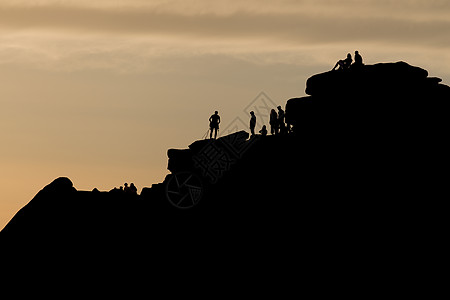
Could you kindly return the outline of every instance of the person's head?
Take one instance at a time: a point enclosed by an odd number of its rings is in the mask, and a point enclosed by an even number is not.
[[[124,186],[127,187],[128,185],[128,183],[124,183]]]
[[[279,109],[277,110],[281,110],[281,106],[276,107]]]
[[[218,111],[215,111],[216,116],[218,113]]]
[[[251,110],[250,115],[252,115],[253,117],[254,113],[253,110],[252,112]]]
[[[347,58],[351,58],[351,54],[349,52],[347,55]]]
[[[360,53],[357,51],[355,51],[355,55],[358,55]]]
[[[275,109],[273,109],[272,108],[271,113],[276,113]]]
[[[264,130],[266,130],[266,125],[263,125],[262,128]]]

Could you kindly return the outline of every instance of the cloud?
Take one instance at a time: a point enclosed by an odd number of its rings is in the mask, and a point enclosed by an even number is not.
[[[444,57],[450,47],[450,40],[446,37],[450,31],[450,1],[354,0],[288,0],[206,1],[202,0],[180,1],[159,1],[125,0],[103,1],[70,0],[13,1],[3,0],[0,5],[0,63],[15,62],[29,63],[43,67],[55,67],[64,69],[109,68],[124,72],[148,69],[169,57],[183,57],[207,55],[226,55],[253,63],[320,64],[333,61],[346,52],[356,49],[374,53],[374,57],[380,57],[382,53],[389,57],[399,53],[414,53],[410,57],[430,53],[436,57]]]
[[[178,2],[156,2],[160,5],[144,5],[138,9],[139,1],[127,7],[119,5],[120,1],[115,2],[117,6],[48,5],[32,6],[0,6],[0,25],[3,30],[43,30],[73,34],[105,34],[114,35],[163,36],[184,39],[225,40],[231,42],[238,42],[244,40],[262,40],[286,44],[321,43],[374,40],[395,43],[412,44],[418,42],[433,43],[448,46],[449,40],[445,37],[450,30],[449,9],[433,10],[429,6],[423,7],[412,1],[416,5],[400,7],[392,1],[381,1],[384,7],[372,1],[355,2],[351,1],[338,2],[327,0],[315,5],[310,1],[305,1],[300,5],[294,5],[292,1],[269,2],[263,1],[263,5],[256,5],[254,1],[243,2],[247,5],[237,5],[234,9],[226,8],[220,0],[214,5],[206,5],[211,2],[197,1],[189,2],[191,6],[183,5]],[[426,18],[428,12],[436,13],[433,18]],[[390,11],[391,7],[400,8],[395,14]],[[447,19],[436,18],[436,15],[445,15]],[[410,12],[409,17],[405,17],[405,11]],[[413,19],[415,14],[423,17]]]

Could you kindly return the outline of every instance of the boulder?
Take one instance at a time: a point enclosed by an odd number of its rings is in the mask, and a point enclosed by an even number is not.
[[[360,137],[376,133],[387,137],[401,133],[408,134],[422,130],[427,126],[440,130],[448,125],[446,116],[449,107],[450,91],[449,87],[440,83],[441,79],[433,77],[428,77],[428,72],[421,68],[412,66],[404,62],[395,63],[381,63],[373,65],[366,65],[360,68],[346,70],[330,71],[312,76],[306,82],[306,93],[312,96],[307,97],[288,99],[286,106],[287,120],[303,132],[312,130],[305,130],[312,126],[318,130],[315,134],[325,134],[329,131],[341,128],[343,132],[356,132]]]
[[[356,94],[361,92],[368,93],[374,92],[379,93],[393,92],[400,89],[413,87],[416,84],[425,84],[428,72],[421,68],[412,66],[404,62],[398,62],[394,63],[381,63],[373,65],[366,65],[362,67],[345,70],[330,71],[312,76],[307,80],[306,87],[306,93],[313,96],[328,95],[341,95]]]

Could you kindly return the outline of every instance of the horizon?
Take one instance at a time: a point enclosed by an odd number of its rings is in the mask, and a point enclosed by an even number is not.
[[[366,64],[402,61],[427,70],[430,77],[441,77],[443,84],[450,85],[450,54],[447,36],[450,31],[450,3],[446,1],[369,0],[273,1],[156,1],[126,0],[104,1],[66,0],[17,1],[7,0],[0,3],[0,100],[2,104],[0,115],[2,148],[0,155],[2,197],[0,201],[0,228],[4,227],[19,209],[29,202],[44,186],[61,176],[69,177],[77,190],[109,190],[133,181],[140,192],[142,188],[161,182],[168,173],[166,152],[170,148],[185,148],[203,135],[208,128],[208,119],[215,110],[219,111],[223,128],[242,115],[245,108],[263,93],[275,104],[284,106],[289,98],[305,96],[305,80],[312,75],[330,70],[338,60],[358,49]]]

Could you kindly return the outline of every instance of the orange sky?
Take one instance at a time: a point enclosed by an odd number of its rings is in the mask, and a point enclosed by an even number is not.
[[[367,63],[403,60],[429,70],[431,76],[441,77],[446,84],[450,84],[450,0],[338,0],[270,0],[224,1],[80,0],[1,0],[0,5],[0,140],[2,144],[0,151],[0,228],[44,186],[59,176],[70,177],[77,189],[90,190],[95,187],[105,191],[132,181],[140,188],[162,181],[166,173],[168,147],[184,148],[207,131],[209,117],[214,110],[219,110],[223,125],[242,114],[243,109],[263,90],[275,103],[283,105],[287,99],[304,95],[305,81],[312,74],[328,70],[348,52],[359,50]]]

